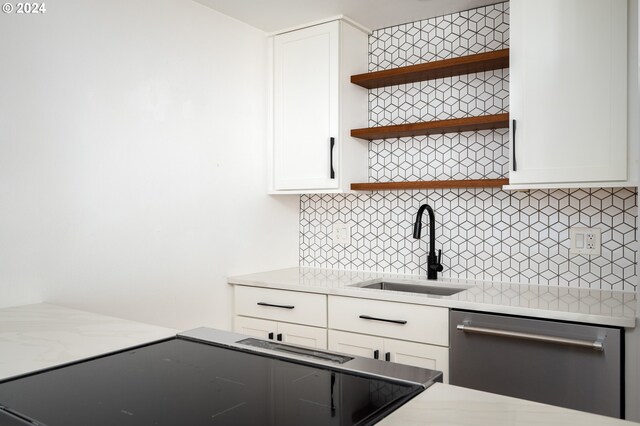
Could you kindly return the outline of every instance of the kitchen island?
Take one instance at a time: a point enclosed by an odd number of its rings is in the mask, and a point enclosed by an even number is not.
[[[37,304],[24,306],[0,309],[0,380],[6,378],[118,350],[169,337],[175,334],[176,330],[105,316],[49,304]],[[630,425],[634,423],[600,416],[438,383],[434,385],[383,420],[380,424],[391,425],[518,425],[549,424],[578,425]]]
[[[0,309],[0,380],[19,375],[107,353],[174,336],[177,330],[112,317],[45,303]]]

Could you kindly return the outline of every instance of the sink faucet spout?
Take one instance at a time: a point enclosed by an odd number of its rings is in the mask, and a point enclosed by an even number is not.
[[[414,225],[413,238],[417,239],[421,239],[422,219],[424,211],[427,210],[429,217],[429,251],[427,259],[427,279],[437,279],[437,273],[442,271],[443,267],[441,263],[441,250],[436,258],[435,249],[435,215],[433,209],[427,204],[423,204],[418,211]]]

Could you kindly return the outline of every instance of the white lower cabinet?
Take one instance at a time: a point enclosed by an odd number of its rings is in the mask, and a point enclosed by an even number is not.
[[[235,332],[251,336],[262,339],[274,339],[277,332],[277,322],[268,320],[259,319],[242,317],[243,316],[234,316],[233,328]]]
[[[444,347],[375,336],[332,330],[328,331],[328,350],[346,353],[352,355],[384,360],[403,364],[442,371],[444,383],[448,383],[449,348]]]
[[[384,339],[380,337],[339,331],[333,330],[329,330],[328,350],[333,351],[342,352],[352,355],[377,359],[384,355]]]
[[[444,376],[444,382],[448,384],[449,366],[449,348],[419,343],[390,339],[385,339],[384,346],[385,354],[390,353],[390,362],[393,362],[442,371]]]
[[[327,349],[327,331],[325,328],[321,328],[297,325],[298,324],[278,323],[278,333],[283,336],[283,341],[289,343],[322,349]]]
[[[329,295],[328,303],[329,349],[350,354],[443,371],[443,380],[448,383],[449,335],[449,308],[436,307],[378,300],[373,300]]]
[[[284,323],[271,320],[252,318],[240,316],[235,316],[234,321],[234,331],[251,336],[267,340],[272,340],[321,349],[327,349],[327,332],[325,328],[307,326],[296,324]]]
[[[448,308],[348,297],[237,285],[235,289],[235,300],[234,331],[261,339],[277,341],[321,349],[327,349],[348,354],[443,371],[445,384],[448,382],[449,356],[449,312]]]

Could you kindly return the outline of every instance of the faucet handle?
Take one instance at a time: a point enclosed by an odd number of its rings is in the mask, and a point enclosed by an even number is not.
[[[431,269],[432,269],[438,272],[442,272],[443,271],[443,267],[441,263],[442,251],[443,250],[439,249],[438,254],[437,262],[434,264],[430,265]]]

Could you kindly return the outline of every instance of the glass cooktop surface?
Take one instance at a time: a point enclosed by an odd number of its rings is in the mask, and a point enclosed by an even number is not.
[[[373,423],[423,390],[420,386],[332,370],[327,367],[318,367],[213,345],[176,338],[0,383],[0,424],[29,424],[32,420],[46,426],[179,425],[197,426],[202,425],[348,425]]]

